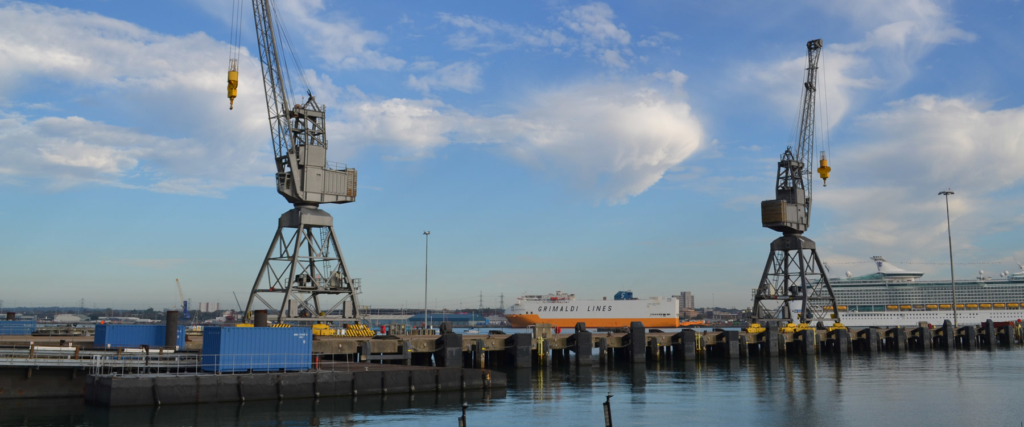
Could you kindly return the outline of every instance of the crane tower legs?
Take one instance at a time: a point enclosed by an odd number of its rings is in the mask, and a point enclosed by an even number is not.
[[[245,318],[251,321],[253,310],[266,308],[275,322],[355,322],[360,316],[357,295],[359,291],[359,279],[351,278],[340,249],[333,225],[333,218],[326,212],[315,207],[300,205],[282,215],[279,220],[279,225],[252,289],[245,311]]]
[[[826,323],[839,322],[839,316],[834,294],[817,252],[815,242],[801,235],[793,234],[782,236],[771,243],[771,250],[759,286],[755,293],[752,317],[752,322],[763,322],[780,321],[784,323],[792,322],[792,314],[799,311],[799,321],[803,323],[822,322]]]

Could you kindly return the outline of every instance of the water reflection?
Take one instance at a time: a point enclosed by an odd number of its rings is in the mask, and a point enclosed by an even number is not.
[[[460,411],[464,401],[476,410],[506,397],[505,389],[458,392],[424,393],[401,395],[381,395],[339,398],[299,399],[276,401],[256,401],[241,403],[213,403],[209,404],[106,408],[86,406],[81,399],[61,399],[6,401],[0,402],[0,425],[13,426],[75,425],[84,426],[180,426],[184,425],[251,426],[274,425],[353,425],[375,416],[408,413],[452,413]]]
[[[672,360],[636,365],[618,360],[605,366],[580,367],[565,365],[506,370],[509,391],[462,393],[397,395],[249,403],[166,406],[159,408],[96,408],[84,406],[80,399],[35,401],[0,401],[0,425],[353,425],[455,425],[462,401],[468,401],[470,425],[521,425],[540,426],[603,425],[601,404],[610,393],[613,413],[617,425],[760,425],[786,427],[885,425],[1019,425],[1024,413],[1019,408],[1019,385],[1024,378],[1020,350],[985,352],[980,351],[887,353],[841,357],[831,355],[723,360]]]

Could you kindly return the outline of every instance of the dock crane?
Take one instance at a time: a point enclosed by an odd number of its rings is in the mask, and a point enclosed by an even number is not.
[[[279,218],[278,227],[251,291],[245,310],[245,318],[251,321],[255,304],[260,303],[276,316],[276,322],[354,322],[360,317],[357,295],[359,291],[358,279],[351,278],[335,232],[331,215],[319,208],[319,204],[341,204],[355,202],[358,174],[355,169],[329,163],[326,159],[328,144],[325,127],[325,106],[318,104],[307,86],[303,103],[291,105],[289,101],[290,76],[287,62],[282,60],[279,51],[284,51],[288,38],[277,15],[274,0],[252,0],[253,13],[272,144],[276,168],[276,190],[294,207]],[[233,15],[238,26],[232,28],[233,47],[228,74],[228,96],[233,105],[238,85],[238,48],[243,0],[236,0]]]
[[[807,65],[801,99],[801,106],[796,147],[787,147],[778,164],[774,199],[761,202],[762,226],[783,233],[771,245],[771,251],[755,294],[751,320],[752,324],[774,321],[790,322],[796,309],[800,311],[799,319],[802,325],[814,322],[834,322],[833,327],[842,327],[834,294],[823,265],[817,253],[815,242],[802,235],[809,228],[812,202],[813,173],[810,166],[815,149],[815,116],[818,64],[823,44],[821,38],[807,42]],[[831,170],[823,150],[817,172],[826,181]]]
[[[182,317],[185,319],[189,319],[190,315],[188,309],[188,303],[184,297],[183,292],[179,279],[176,278],[175,280],[181,304],[182,312]]]

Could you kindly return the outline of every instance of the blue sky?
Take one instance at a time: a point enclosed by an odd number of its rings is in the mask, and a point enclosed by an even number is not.
[[[421,306],[424,230],[431,230],[431,306],[476,307],[482,291],[485,305],[510,304],[518,294],[561,290],[596,299],[627,288],[642,296],[694,291],[700,305],[747,306],[776,233],[760,228],[759,202],[772,196],[776,160],[793,138],[807,40],[824,38],[823,82],[827,94],[832,176],[826,189],[816,184],[811,236],[835,275],[870,272],[869,256],[881,255],[933,276],[948,274],[947,253],[942,189],[950,188],[956,258],[959,277],[1017,269],[1012,257],[1024,259],[1021,245],[1024,114],[1022,86],[1024,15],[1020,2],[879,1],[713,2],[327,2],[315,0],[275,0],[316,98],[328,106],[329,159],[358,168],[360,192],[356,203],[330,207],[350,270],[363,284],[362,302],[375,306]],[[5,305],[75,305],[162,308],[176,304],[175,278],[181,279],[187,298],[233,306],[232,292],[247,295],[280,214],[291,207],[271,188],[273,165],[249,5],[246,9],[239,97],[230,112],[225,92],[231,1],[109,1],[0,2],[0,185],[4,264],[0,296]]]

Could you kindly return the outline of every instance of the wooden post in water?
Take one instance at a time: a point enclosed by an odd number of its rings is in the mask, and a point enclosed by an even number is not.
[[[612,427],[613,425],[612,420],[612,416],[610,406],[610,398],[614,396],[608,393],[606,400],[603,405],[604,409],[605,421],[605,427]]]

